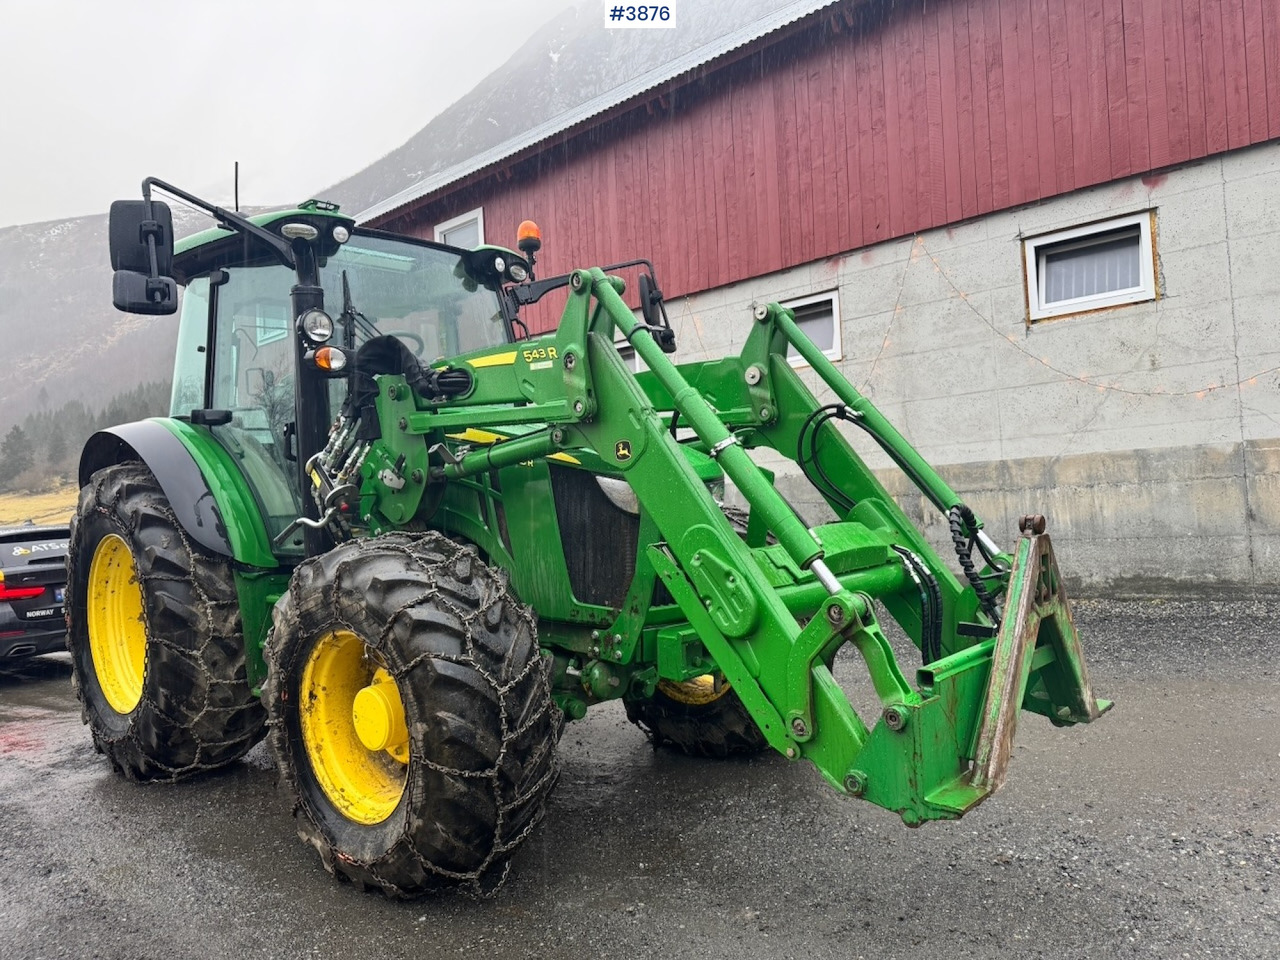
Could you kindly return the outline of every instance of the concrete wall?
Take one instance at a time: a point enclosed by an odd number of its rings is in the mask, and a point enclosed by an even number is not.
[[[749,330],[751,304],[839,290],[845,371],[988,522],[998,541],[1010,542],[1021,513],[1045,512],[1060,560],[1075,588],[1093,593],[1223,591],[1280,588],[1280,186],[1280,142],[1273,141],[1156,175],[1128,179],[684,298],[669,304],[683,359],[737,352]],[[1021,237],[1154,207],[1159,300],[1027,325]],[[878,451],[856,442],[902,503],[917,517],[928,513]],[[814,506],[803,481],[785,475],[780,482],[803,509]],[[941,542],[946,526],[929,516],[925,525]],[[825,397],[810,370],[804,377]]]

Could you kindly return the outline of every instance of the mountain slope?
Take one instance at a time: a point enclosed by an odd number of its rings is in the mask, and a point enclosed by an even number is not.
[[[568,110],[776,10],[788,6],[791,0],[686,0],[677,7],[678,27],[670,29],[609,29],[604,26],[604,7],[597,2],[584,2],[562,13],[536,32],[506,63],[431,121],[403,145],[351,177],[316,194],[341,203],[345,210],[355,214],[431,175],[481,153]]]
[[[105,213],[96,215],[0,229],[0,401],[0,435],[28,413],[78,399],[91,408],[101,408],[112,395],[147,381],[169,378],[177,328],[176,317],[147,318],[119,313],[112,308]],[[324,190],[296,193],[339,201],[353,215],[433,174],[476,155],[656,67],[790,4],[791,0],[681,0],[676,29],[605,29],[603,5],[585,0],[537,30],[511,58],[399,148],[350,177]],[[180,236],[209,225],[208,219],[174,204],[175,228]]]

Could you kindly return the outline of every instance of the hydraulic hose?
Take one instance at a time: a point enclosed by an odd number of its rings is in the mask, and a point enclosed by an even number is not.
[[[920,647],[923,665],[927,665],[942,657],[942,604],[941,591],[936,579],[918,556],[905,547],[893,545],[892,549],[902,557],[904,565],[919,591],[921,607],[921,640]]]
[[[972,551],[978,528],[976,516],[968,506],[962,503],[951,508],[948,514],[950,530],[957,557],[966,578],[973,587],[983,609],[994,620],[999,623],[998,599],[992,594],[979,574],[972,558]]]

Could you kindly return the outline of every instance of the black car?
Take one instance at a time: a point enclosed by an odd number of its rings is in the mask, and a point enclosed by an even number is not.
[[[66,526],[38,526],[28,524],[15,527],[0,527],[0,668],[26,657],[65,650],[64,596],[66,581],[66,559],[69,531]]]

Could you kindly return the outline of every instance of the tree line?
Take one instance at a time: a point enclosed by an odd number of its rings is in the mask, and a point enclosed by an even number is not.
[[[169,411],[171,388],[169,381],[150,381],[115,395],[100,409],[94,410],[79,400],[69,401],[56,408],[51,408],[45,390],[40,391],[40,408],[12,426],[0,441],[0,492],[40,492],[76,476],[80,454],[85,442],[95,432],[106,427],[154,416],[165,415]]]

